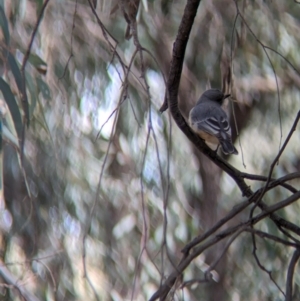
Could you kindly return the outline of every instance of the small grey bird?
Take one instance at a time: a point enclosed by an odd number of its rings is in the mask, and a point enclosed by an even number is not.
[[[189,116],[189,122],[191,127],[206,143],[210,148],[217,149],[218,145],[221,145],[223,153],[227,155],[230,154],[238,154],[238,152],[232,143],[231,134],[231,127],[230,127],[227,115],[221,106],[226,98],[230,96],[230,94],[224,95],[220,90],[216,89],[209,89],[202,94],[200,98],[197,102],[195,106],[191,110]]]

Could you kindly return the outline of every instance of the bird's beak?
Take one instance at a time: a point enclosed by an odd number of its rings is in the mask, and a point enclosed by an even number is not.
[[[225,96],[224,94],[224,99],[225,99],[231,96],[231,94],[226,94]]]

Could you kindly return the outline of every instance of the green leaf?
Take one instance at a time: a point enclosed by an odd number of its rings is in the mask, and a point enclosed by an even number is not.
[[[21,95],[23,95],[23,91],[22,76],[18,65],[14,57],[11,53],[8,53],[8,62],[10,66],[11,70],[13,74],[19,91]],[[24,112],[27,122],[27,126],[29,126],[29,108],[27,96],[25,93],[25,99],[22,103]]]
[[[4,36],[6,44],[7,45],[9,45],[10,41],[9,27],[8,25],[7,18],[6,18],[4,10],[2,5],[0,5],[0,25],[2,29]]]
[[[39,17],[41,9],[42,9],[43,4],[43,0],[36,0],[37,5],[36,6],[36,16]]]
[[[0,114],[0,156],[2,157],[3,146],[2,143],[2,123],[3,125],[2,118],[2,114]],[[2,175],[2,170],[0,172]],[[1,163],[1,167],[2,169],[2,164]]]
[[[26,85],[30,93],[30,97],[29,112],[29,117],[31,120],[37,103],[36,90],[36,88],[34,84],[32,76],[28,73],[26,71]]]
[[[172,5],[172,2],[169,0],[162,0],[161,4],[161,8],[164,15],[167,15],[169,13],[171,5]]]
[[[14,96],[8,84],[1,78],[0,79],[0,89],[7,104],[10,112],[13,119],[14,126],[20,141],[22,140],[22,133],[23,127],[21,115],[20,111]]]
[[[37,67],[46,66],[47,68],[47,63],[38,56],[39,55],[34,54],[30,54],[30,55],[28,59],[31,64],[35,67]]]
[[[8,55],[8,62],[15,79],[19,92],[22,94],[22,76],[18,65],[13,55],[9,52]]]
[[[1,203],[4,199],[4,193],[3,186],[4,188],[3,181],[3,155],[2,138],[2,116],[0,116],[0,193]]]
[[[46,100],[50,100],[51,98],[51,93],[49,88],[46,82],[45,82],[39,77],[36,78],[36,79],[39,90],[42,94],[43,96]]]

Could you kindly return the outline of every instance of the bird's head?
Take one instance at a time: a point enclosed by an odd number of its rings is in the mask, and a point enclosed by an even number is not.
[[[218,89],[209,89],[203,93],[198,101],[198,103],[206,100],[214,101],[222,105],[223,101],[231,95],[229,94],[225,94],[221,91]]]

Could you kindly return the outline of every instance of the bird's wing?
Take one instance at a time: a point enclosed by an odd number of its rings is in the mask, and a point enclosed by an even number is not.
[[[204,131],[212,135],[217,137],[219,139],[226,139],[227,135],[231,136],[231,131],[227,117],[225,112],[221,108],[205,109],[198,106],[193,109],[190,114],[190,122],[194,128]]]

